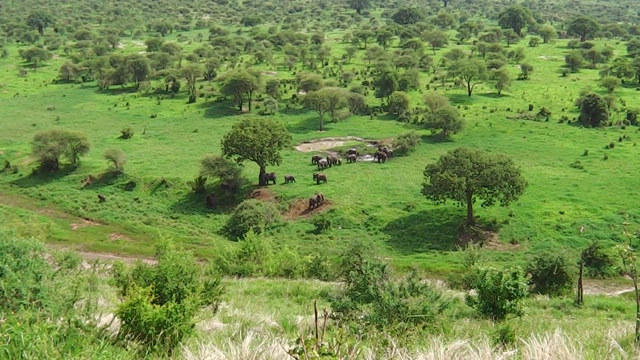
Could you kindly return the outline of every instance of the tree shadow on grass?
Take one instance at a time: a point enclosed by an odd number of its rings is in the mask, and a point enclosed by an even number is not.
[[[490,93],[482,93],[477,95],[483,97],[487,98],[503,100],[507,100],[511,98],[512,98],[512,96],[505,93],[503,93],[499,95],[498,94],[497,92],[494,92]]]
[[[193,191],[190,191],[171,206],[171,210],[179,213],[195,215],[218,214],[228,214],[240,203],[245,200],[250,198],[250,195],[259,187],[252,185],[249,181],[245,181],[238,191],[234,193],[220,187],[220,183],[212,186],[208,186],[204,192],[197,193]],[[207,201],[207,195],[212,195],[214,203],[208,206]]]
[[[311,132],[315,132],[319,131],[320,120],[318,116],[312,116],[303,119],[297,123],[293,124],[287,124],[287,129],[290,133],[299,134],[306,134]],[[327,126],[331,124],[331,120],[325,119],[324,124],[324,130],[326,130]]]
[[[39,172],[34,172],[27,176],[22,177],[11,182],[12,184],[21,188],[29,188],[34,187],[41,186],[53,181],[63,178],[68,175],[72,173],[77,169],[77,165],[61,165],[58,171],[45,173]]]
[[[458,242],[458,229],[465,219],[463,210],[456,208],[450,208],[440,207],[440,208],[413,213],[391,222],[383,228],[383,232],[389,236],[388,243],[391,247],[403,254],[411,254],[428,251],[450,251],[455,250]]]
[[[433,134],[420,136],[423,143],[434,144],[454,143],[453,142],[455,141],[450,137],[444,138],[440,133],[437,133]]]
[[[464,94],[453,94],[448,96],[450,100],[450,102],[454,105],[471,105],[475,102],[475,98],[476,94],[472,94],[471,98],[468,95]]]

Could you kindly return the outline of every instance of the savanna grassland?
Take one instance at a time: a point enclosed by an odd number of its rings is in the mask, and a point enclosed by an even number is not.
[[[144,293],[158,287],[152,269],[128,270],[84,262],[67,252],[52,261],[66,271],[50,274],[49,291],[80,272],[79,281],[62,286],[69,294],[71,307],[42,307],[52,314],[68,316],[77,303],[97,305],[73,316],[90,316],[101,331],[81,329],[88,334],[77,353],[44,338],[31,340],[38,345],[25,354],[5,336],[4,357],[130,358],[144,356],[227,359],[284,359],[298,334],[308,334],[314,302],[343,316],[332,318],[327,337],[360,350],[358,355],[326,350],[336,358],[579,358],[632,358],[634,302],[631,295],[611,296],[619,289],[628,290],[635,263],[620,263],[616,245],[637,246],[638,215],[636,189],[640,65],[638,14],[632,1],[530,1],[517,5],[501,1],[273,1],[154,2],[42,1],[5,2],[0,7],[0,166],[0,234],[13,244],[30,237],[45,242],[51,251],[78,250],[87,258],[114,256],[161,260],[157,278],[197,274],[181,313],[161,313],[174,324],[195,323],[195,337],[166,338],[179,344],[160,354],[138,327],[113,341],[97,311],[127,324],[125,308],[141,298],[162,310],[164,294]],[[464,249],[470,237],[465,208],[450,200],[440,205],[424,197],[425,167],[457,148],[473,148],[510,158],[528,185],[508,206],[474,207],[481,248]],[[276,184],[259,186],[257,163],[244,160],[235,190],[211,173],[204,187],[196,187],[203,157],[224,155],[221,141],[244,120],[269,121],[285,129],[291,139],[265,171],[277,173]],[[524,273],[512,272],[512,289],[529,282],[507,320],[484,313],[464,296],[479,280],[469,276],[479,264],[505,269],[524,267]],[[82,133],[89,145],[75,164],[65,156],[46,172],[36,135],[55,129]],[[258,224],[244,237],[230,236],[229,226],[242,202],[253,198],[277,210],[272,220]],[[372,156],[378,143],[395,148],[399,135],[416,133],[417,145],[406,154],[396,154],[384,163],[368,161],[346,162],[346,150],[353,147]],[[576,306],[572,294],[579,257],[596,242],[599,271],[586,269],[586,303]],[[352,108],[343,102],[336,116],[326,114],[321,132],[319,115],[307,99],[320,90],[363,102]],[[444,136],[424,97],[442,94],[460,126]],[[534,258],[554,254],[556,271],[544,276],[568,280],[547,292],[530,278],[536,269]],[[343,164],[323,170],[328,183],[316,184],[312,155],[340,154]],[[23,319],[46,323],[42,308],[19,319],[0,312],[4,334],[18,334]],[[376,284],[368,295],[382,305],[376,310],[356,308],[362,283]],[[165,241],[192,252],[207,272],[190,267],[196,260],[186,255],[172,257],[161,249]],[[404,276],[416,268],[422,279],[447,279],[450,283],[420,287]],[[238,74],[251,79],[254,90],[232,94],[231,79]],[[314,211],[306,210],[308,198],[320,190],[328,200]],[[115,171],[105,156],[108,150],[126,157]],[[472,78],[470,95],[463,67],[482,64]],[[44,334],[70,334],[42,324]],[[1,251],[18,253],[22,245],[8,245]],[[36,263],[19,269],[37,272],[43,264]],[[285,174],[295,175],[296,183],[284,184]],[[26,242],[36,254],[48,251]],[[416,303],[440,304],[438,311]],[[587,110],[586,99],[596,99],[594,107]],[[207,203],[207,194],[215,194],[215,204]],[[360,319],[370,321],[358,331]],[[177,326],[175,335],[189,332]]]

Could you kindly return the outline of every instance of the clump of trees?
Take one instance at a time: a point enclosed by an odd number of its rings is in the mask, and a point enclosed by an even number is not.
[[[39,170],[47,172],[55,171],[59,170],[61,159],[65,158],[74,166],[78,165],[81,157],[87,154],[90,149],[90,144],[87,138],[83,133],[57,129],[54,129],[38,133],[34,137],[31,143],[32,155],[39,164]]]

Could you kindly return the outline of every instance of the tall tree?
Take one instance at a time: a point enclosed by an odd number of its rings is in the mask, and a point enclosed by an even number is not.
[[[430,31],[426,33],[423,37],[425,41],[426,41],[431,45],[434,56],[436,53],[435,49],[445,47],[448,43],[448,36],[445,32],[438,30],[433,30],[435,31]]]
[[[499,25],[503,28],[511,28],[518,36],[522,36],[522,29],[529,24],[534,22],[533,18],[529,10],[519,5],[515,5],[509,7],[501,12],[499,15],[498,20]]]
[[[424,124],[427,129],[436,130],[441,130],[440,136],[444,139],[448,138],[451,134],[456,133],[462,130],[464,123],[457,110],[453,106],[446,105],[437,108],[426,115],[424,120]]]
[[[225,134],[221,142],[223,155],[228,158],[234,158],[237,163],[241,163],[248,160],[256,163],[260,169],[258,180],[261,186],[266,185],[264,175],[266,172],[266,166],[272,165],[276,166],[281,164],[282,158],[280,151],[288,147],[291,142],[291,136],[284,125],[281,123],[270,119],[256,118],[247,118],[235,123],[229,133]]]
[[[475,225],[473,206],[478,200],[482,202],[481,207],[491,206],[499,202],[502,206],[506,206],[520,197],[527,186],[527,182],[511,159],[503,155],[489,153],[478,149],[464,148],[458,148],[445,154],[435,163],[427,165],[424,171],[425,181],[423,185],[422,193],[429,199],[440,204],[450,200],[467,207],[467,225]]]
[[[349,5],[352,9],[356,10],[357,14],[361,14],[363,10],[369,9],[370,5],[370,0],[349,0]]]
[[[182,68],[182,76],[184,77],[187,84],[187,88],[189,93],[189,103],[193,103],[196,102],[197,96],[196,82],[198,77],[202,75],[202,71],[201,67],[197,64],[188,64]]]
[[[384,71],[376,77],[373,83],[376,89],[375,94],[376,98],[385,98],[389,104],[389,99],[392,93],[396,91],[399,86],[396,74],[392,72],[388,71]]]
[[[336,114],[338,110],[347,106],[348,104],[347,100],[349,95],[347,91],[341,88],[327,87],[328,88],[323,88],[317,91],[311,92],[305,95],[302,101],[303,106],[316,112],[320,118],[320,123],[319,130],[324,131],[324,118],[327,113],[331,116],[332,120],[336,120]]]
[[[593,35],[598,31],[600,27],[598,23],[593,19],[585,16],[581,16],[572,20],[569,24],[567,29],[568,33],[578,35],[580,36],[580,41],[585,43],[587,36]]]
[[[490,77],[493,82],[494,87],[498,92],[499,97],[502,91],[508,89],[512,83],[513,79],[509,71],[504,67],[497,69],[492,69]]]
[[[26,21],[28,26],[37,30],[40,35],[43,35],[44,29],[53,24],[55,20],[53,16],[50,12],[46,11],[39,10],[29,14]]]
[[[486,65],[482,62],[476,59],[463,59],[452,64],[449,68],[451,74],[458,77],[463,80],[467,87],[468,96],[472,96],[472,92],[476,85],[483,81],[486,77],[487,73]]]
[[[551,25],[544,25],[539,28],[538,28],[537,32],[543,39],[543,43],[547,43],[557,36],[556,35],[556,29]]]
[[[243,97],[246,95],[248,104],[248,111],[251,112],[251,102],[253,94],[261,89],[261,80],[259,75],[243,70],[238,70],[225,74],[222,78],[223,83],[221,89],[222,94],[229,96],[233,96],[236,103],[241,112],[244,101]]]

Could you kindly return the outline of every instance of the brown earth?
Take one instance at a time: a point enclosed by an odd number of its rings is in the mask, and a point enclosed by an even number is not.
[[[308,208],[309,200],[307,199],[298,199],[293,202],[289,208],[283,215],[284,218],[288,220],[294,220],[302,218],[308,218],[316,214],[319,214],[326,211],[330,209],[332,204],[330,200],[325,200],[323,204],[316,208],[312,210]]]

